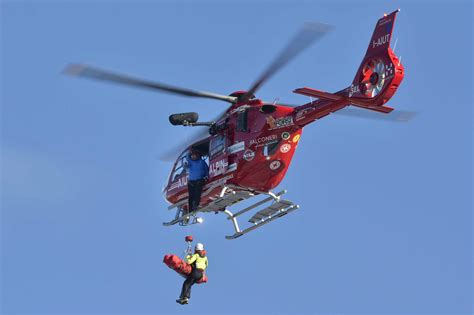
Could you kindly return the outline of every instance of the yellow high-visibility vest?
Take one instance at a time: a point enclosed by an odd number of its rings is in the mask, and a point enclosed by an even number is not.
[[[189,264],[193,264],[195,261],[195,265],[197,269],[200,269],[204,270],[206,269],[208,265],[208,261],[207,257],[202,257],[198,254],[192,254],[194,255],[189,255],[186,257]]]

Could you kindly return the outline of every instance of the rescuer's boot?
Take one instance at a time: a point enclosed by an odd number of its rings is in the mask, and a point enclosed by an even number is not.
[[[180,298],[176,300],[176,302],[182,305],[187,304],[188,304],[188,302],[187,298]]]

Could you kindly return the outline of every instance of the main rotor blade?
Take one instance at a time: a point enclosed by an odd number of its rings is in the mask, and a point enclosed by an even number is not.
[[[153,89],[175,94],[191,97],[197,97],[215,99],[225,101],[233,104],[236,102],[236,98],[231,96],[222,95],[214,93],[202,91],[198,91],[174,86],[168,85],[162,83],[149,81],[111,72],[82,64],[69,64],[63,71],[63,73],[74,76],[78,76],[117,83],[136,87]]]
[[[205,127],[194,127],[197,128],[201,128],[200,130],[196,131],[191,135],[169,149],[167,150],[159,156],[159,160],[166,162],[173,162],[177,159],[179,154],[188,146],[192,144],[209,136],[209,131],[208,133],[209,128]],[[190,128],[189,126],[184,128]]]
[[[299,31],[262,74],[259,79],[255,82],[245,95],[240,99],[243,101],[250,99],[261,86],[272,76],[285,65],[313,43],[320,39],[332,29],[332,26],[321,23],[306,23],[303,28]]]

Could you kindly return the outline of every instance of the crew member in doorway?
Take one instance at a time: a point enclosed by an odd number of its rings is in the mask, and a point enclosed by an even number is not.
[[[196,150],[192,150],[186,157],[187,162],[188,178],[188,213],[197,210],[199,206],[201,198],[202,190],[204,185],[208,179],[209,173],[209,168],[206,162],[202,157],[200,152]]]
[[[181,293],[180,298],[176,302],[180,304],[188,304],[189,299],[191,294],[191,287],[203,277],[204,272],[208,265],[208,259],[202,243],[197,243],[195,247],[195,254],[186,256],[187,263],[191,265],[192,269],[191,273],[187,277],[183,284]]]

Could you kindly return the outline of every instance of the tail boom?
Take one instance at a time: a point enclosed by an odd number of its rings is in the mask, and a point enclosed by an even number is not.
[[[346,93],[335,94],[314,89],[306,87],[294,90],[294,93],[301,94],[308,96],[317,98],[329,101],[338,102],[342,102],[348,105],[352,105],[363,108],[385,113],[390,113],[394,109],[387,106],[378,105],[378,106],[367,100],[350,97],[343,95]]]

